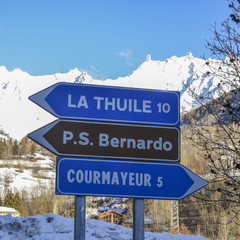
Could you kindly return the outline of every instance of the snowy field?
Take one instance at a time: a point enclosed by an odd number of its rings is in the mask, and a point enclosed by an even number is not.
[[[36,153],[34,159],[30,159],[23,155],[21,159],[0,159],[0,194],[3,189],[8,188],[12,190],[13,192],[17,192],[17,190],[20,194],[22,190],[27,190],[28,193],[34,190],[32,189],[38,188],[42,186],[46,189],[50,189],[51,185],[55,179],[55,171],[51,169],[53,169],[53,160],[48,156],[43,155],[40,153]],[[39,171],[34,174],[34,168],[39,167]],[[8,181],[9,187],[6,187],[6,181]],[[21,166],[21,169],[18,168]]]
[[[0,216],[0,240],[24,240],[28,239],[41,240],[69,240],[74,239],[74,220],[50,213],[49,214],[42,216],[22,217],[14,218],[10,215],[4,216]],[[86,240],[97,240],[101,239],[106,240],[132,240],[132,230],[121,226],[96,220],[86,219]],[[145,232],[145,240],[207,240],[207,238],[201,237],[191,236],[179,234],[180,235],[172,235],[168,233],[157,233]]]

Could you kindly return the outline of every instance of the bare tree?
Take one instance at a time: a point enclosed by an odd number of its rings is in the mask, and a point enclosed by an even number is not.
[[[240,31],[240,21],[239,17],[240,9],[240,0],[231,0],[229,6],[232,12],[228,19],[221,23],[221,27],[216,24],[212,27],[213,38],[208,41],[206,46],[212,54],[213,58],[205,61],[208,68],[206,74],[217,80],[218,84],[215,90],[215,97],[208,95],[196,95],[194,89],[190,89],[191,94],[197,101],[200,107],[194,110],[192,115],[198,116],[197,123],[191,125],[193,134],[191,138],[192,141],[204,157],[208,164],[210,172],[206,177],[210,183],[206,190],[200,192],[196,196],[202,199],[214,201],[218,201],[224,209],[228,209],[231,214],[230,222],[238,221],[236,216],[240,215]],[[219,198],[212,197],[215,193]]]

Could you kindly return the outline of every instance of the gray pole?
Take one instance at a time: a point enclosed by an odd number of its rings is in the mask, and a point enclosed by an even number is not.
[[[133,199],[133,240],[144,240],[144,199]]]
[[[74,226],[74,240],[85,240],[85,231],[86,221],[85,217],[86,209],[86,197],[84,196],[75,196],[75,209]]]

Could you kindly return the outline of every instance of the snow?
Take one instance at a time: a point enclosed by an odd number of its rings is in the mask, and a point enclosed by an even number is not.
[[[23,155],[21,158],[21,159],[16,158],[14,159],[0,159],[0,165],[8,164],[12,166],[17,166],[22,165],[22,166],[26,165],[28,167],[35,168],[33,167],[40,166],[41,168],[45,168],[47,170],[53,167],[53,162],[51,158],[52,157],[46,156],[41,155],[36,153],[35,158],[29,157]],[[42,156],[38,158],[37,156]]]
[[[4,66],[0,67],[0,107],[1,111],[0,118],[0,122],[1,128],[13,138],[19,140],[31,132],[47,124],[55,119],[54,117],[28,100],[29,96],[46,88],[58,82],[65,82],[115,86],[167,90],[176,90],[181,92],[181,111],[187,111],[194,107],[194,99],[187,93],[188,85],[196,89],[196,93],[205,95],[207,94],[214,95],[217,84],[219,80],[211,77],[206,74],[208,70],[204,60],[195,58],[189,53],[188,55],[178,58],[174,56],[164,61],[157,61],[151,60],[151,56],[148,56],[146,60],[131,75],[114,79],[98,80],[93,78],[85,72],[81,72],[76,68],[66,73],[57,73],[52,75],[40,76],[32,76],[18,69],[10,72]]]
[[[42,216],[20,217],[13,218],[10,214],[5,216],[0,216],[0,240],[23,240],[27,239],[42,240],[59,240],[74,239],[74,219],[67,218],[51,213]],[[131,229],[123,227],[122,226],[91,219],[86,219],[86,240],[97,240],[101,239],[106,240],[131,240],[133,234]],[[168,233],[159,233],[145,232],[145,239],[148,240],[207,240],[207,238],[203,237],[185,235],[181,234],[176,235],[172,235]]]
[[[24,156],[20,159],[16,158],[17,159],[0,159],[0,165],[2,166],[0,169],[0,193],[5,187],[7,179],[12,180],[7,184],[9,184],[9,188],[13,190],[13,192],[26,190],[31,193],[34,189],[38,189],[44,186],[45,189],[49,189],[52,185],[55,178],[55,171],[53,171],[53,161],[50,156],[45,156],[38,152],[35,154],[35,158],[28,156]],[[35,175],[33,171],[38,166],[40,170]],[[21,169],[18,167],[21,166]]]
[[[28,192],[32,192],[34,188],[38,188],[38,190],[40,186],[45,186],[46,190],[50,188],[52,182],[50,181],[54,179],[55,173],[53,172],[49,172],[45,173],[48,174],[49,178],[51,177],[51,179],[45,178],[38,178],[33,176],[33,174],[32,170],[28,170],[24,169],[23,172],[19,172],[19,168],[0,168],[0,190],[5,188],[4,183],[5,185],[5,181],[6,175],[10,180],[11,178],[11,182],[9,188],[13,190],[14,192],[18,191],[20,192],[23,190],[27,190]]]
[[[8,140],[8,137],[4,135],[0,134],[0,139],[7,140]]]
[[[8,212],[8,213],[12,212],[13,213],[17,213],[17,211],[15,209],[7,207],[4,207],[0,206],[0,212],[4,213],[2,212]]]

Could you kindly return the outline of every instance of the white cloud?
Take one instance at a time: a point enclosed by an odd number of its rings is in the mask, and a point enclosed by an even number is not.
[[[127,49],[122,51],[121,51],[117,53],[118,55],[119,56],[124,58],[128,61],[125,62],[130,66],[133,66],[132,59],[133,61],[133,54],[131,50]]]
[[[101,71],[94,66],[92,65],[90,66],[91,70],[93,70],[95,72],[100,73]]]
[[[125,58],[130,59],[131,59],[131,56],[132,54],[130,50],[124,50],[126,51],[122,51],[118,52],[118,55]]]
[[[102,73],[102,71],[98,69],[98,68],[93,65],[90,66],[86,69],[81,68],[77,68],[82,72],[86,72],[92,77],[95,79],[102,80],[103,80],[107,77]]]

